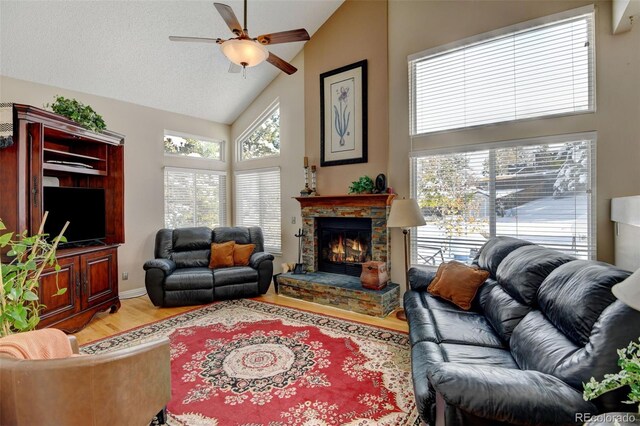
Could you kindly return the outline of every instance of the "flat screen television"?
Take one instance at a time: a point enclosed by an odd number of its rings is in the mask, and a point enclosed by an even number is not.
[[[100,188],[52,187],[43,187],[43,204],[44,210],[49,212],[44,231],[52,239],[56,237],[62,229],[66,221],[71,222],[64,234],[69,244],[85,242],[104,239],[106,235],[105,224],[105,190]]]

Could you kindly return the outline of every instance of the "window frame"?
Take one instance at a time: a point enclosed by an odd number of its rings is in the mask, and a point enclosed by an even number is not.
[[[597,187],[596,183],[597,165],[596,153],[597,149],[597,132],[591,131],[559,135],[510,140],[506,141],[477,144],[435,149],[414,151],[410,153],[410,190],[411,198],[418,199],[418,188],[417,163],[416,159],[428,156],[450,155],[472,153],[480,151],[494,150],[541,145],[549,145],[586,140],[590,141],[590,153],[589,188],[586,192],[590,197],[587,223],[588,239],[587,249],[591,249],[587,256],[591,260],[597,259]],[[418,233],[416,228],[416,232],[411,232],[410,247],[410,262],[416,265],[418,251],[417,242]],[[491,211],[491,215],[497,215],[496,211]],[[497,232],[496,235],[506,235]]]
[[[242,147],[245,140],[259,128],[275,111],[280,109],[280,105],[279,98],[276,98],[235,140],[235,149],[236,163],[248,163],[252,161],[257,161],[261,160],[279,158],[281,155],[282,145],[281,143],[279,154],[268,155],[257,158],[242,159]],[[279,132],[281,128],[279,120],[278,124]]]
[[[239,206],[238,208],[239,198],[237,195],[238,191],[237,184],[238,186],[238,176],[245,174],[256,174],[277,171],[279,178],[279,193],[280,201],[279,199],[280,214],[278,218],[280,222],[279,243],[279,247],[268,247],[266,240],[264,244],[265,251],[269,251],[272,254],[280,256],[282,253],[283,240],[282,235],[283,228],[282,223],[282,172],[281,167],[269,167],[238,170],[234,170],[233,177],[234,175],[234,183],[233,187],[234,195],[234,210],[233,217],[235,226],[236,225],[241,222],[239,220]],[[259,226],[264,229],[263,223],[252,225],[250,226]],[[250,225],[241,225],[245,227]]]
[[[181,132],[165,129],[164,128],[163,139],[163,144],[165,138],[174,136],[186,139],[194,139],[205,142],[215,143],[219,145],[220,149],[220,158],[198,157],[174,153],[169,153],[163,150],[164,157],[175,159],[177,158],[198,161],[207,161],[213,164],[225,165],[226,161],[226,141],[223,139],[219,139]]]
[[[203,226],[209,227],[220,226],[227,226],[229,222],[228,217],[228,204],[229,200],[227,188],[227,183],[228,175],[226,171],[197,168],[187,167],[165,166],[163,168],[163,217],[164,227],[168,228],[169,226],[166,221],[167,213],[166,181],[167,173],[173,171],[194,173],[194,175],[199,174],[216,175],[224,177],[224,181],[222,186],[224,193],[224,197],[222,201],[218,200],[220,204],[218,213],[222,218],[221,223],[217,225],[203,224],[194,223],[193,225],[185,225],[194,227]],[[194,216],[197,214],[194,210]]]
[[[595,113],[597,110],[596,103],[596,55],[595,40],[597,20],[595,6],[592,4],[581,7],[534,19],[480,34],[469,37],[412,54],[407,57],[408,62],[409,116],[409,133],[412,138],[416,138],[448,132],[474,130],[491,126],[511,124],[536,120]],[[588,74],[590,88],[589,93],[589,106],[587,110],[544,115],[465,126],[417,133],[416,112],[416,91],[415,62],[431,56],[435,56],[460,49],[469,47],[503,37],[551,24],[556,22],[577,17],[592,13],[591,21],[593,26],[590,40],[591,52]]]

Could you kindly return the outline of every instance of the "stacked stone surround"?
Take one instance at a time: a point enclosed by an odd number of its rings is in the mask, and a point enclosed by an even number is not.
[[[279,294],[295,298],[377,317],[385,317],[399,306],[399,285],[390,282],[386,287],[380,290],[374,290],[363,288],[358,277],[321,272],[321,273],[294,274],[288,273],[277,275]]]
[[[317,233],[318,227],[317,219],[323,217],[360,218],[371,218],[372,222],[372,260],[385,262],[390,273],[389,253],[390,241],[390,235],[386,225],[390,210],[390,203],[396,195],[380,194],[378,195],[346,195],[311,197],[302,197],[296,198],[301,204],[302,223],[304,232],[303,243],[303,262],[308,272],[316,272],[318,268],[318,237]]]

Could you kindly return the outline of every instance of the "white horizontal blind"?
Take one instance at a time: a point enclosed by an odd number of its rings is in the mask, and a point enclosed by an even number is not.
[[[222,172],[203,170],[165,167],[164,172],[164,187],[165,227],[173,229],[182,227],[203,226],[213,227],[226,225],[226,175]]]
[[[265,249],[272,253],[281,253],[281,215],[280,172],[279,168],[264,169],[236,172],[235,177],[235,223],[239,226],[260,226],[263,232]]]
[[[442,51],[428,51],[414,55],[409,60],[411,127],[412,135],[532,118],[594,111],[594,38],[593,9],[587,12],[580,8],[577,16],[567,17],[548,23],[535,23],[526,29],[507,29],[499,36],[476,37],[472,42]],[[555,20],[550,16],[544,21]]]
[[[427,224],[413,233],[413,262],[420,264],[435,264],[452,259],[469,262],[488,238],[499,235],[517,237],[585,259],[595,259],[596,242],[593,191],[595,179],[595,133],[588,138],[583,137],[556,142],[545,140],[540,143],[510,144],[479,150],[469,150],[450,153],[417,156],[412,159],[412,192],[422,209]]]

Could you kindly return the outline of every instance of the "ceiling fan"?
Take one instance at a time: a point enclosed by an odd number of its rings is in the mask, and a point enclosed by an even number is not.
[[[242,27],[230,6],[220,3],[213,4],[235,36],[229,39],[175,36],[169,36],[170,41],[187,42],[196,42],[215,43],[219,44],[223,53],[231,62],[229,72],[238,72],[248,67],[252,67],[261,63],[265,60],[289,75],[296,72],[297,68],[267,50],[265,45],[304,41],[309,40],[310,36],[304,28],[268,34],[260,35],[254,38],[250,37],[247,28],[247,0],[244,0],[244,27]]]

